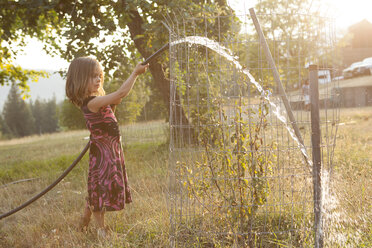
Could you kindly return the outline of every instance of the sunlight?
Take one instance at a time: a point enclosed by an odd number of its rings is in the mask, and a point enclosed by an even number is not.
[[[372,5],[372,1],[366,0],[355,0],[351,1],[347,0],[309,0],[309,9],[314,11],[319,9],[323,15],[333,17],[335,18],[337,29],[344,30],[348,28],[348,27],[365,19],[372,23],[372,17],[371,13]],[[63,69],[67,68],[68,63],[60,58],[48,56],[42,49],[42,44],[34,39],[30,39],[28,46],[24,49],[25,53],[18,56],[15,63],[27,69],[39,69],[41,68],[51,70],[57,70],[63,68]],[[241,15],[249,14],[249,8],[252,8],[259,0],[228,0],[229,5],[236,11],[236,14]],[[303,13],[308,11],[302,11]]]
[[[322,1],[318,0],[309,0],[308,8],[298,11],[301,13],[305,13],[309,11],[320,11],[323,16],[327,16],[335,18],[337,28],[342,30],[347,28],[352,25],[366,19],[370,22],[372,22],[372,17],[371,13],[372,5],[372,1],[364,0],[324,0]],[[243,15],[249,13],[248,9],[254,7],[255,4],[261,0],[251,0],[247,1],[243,0],[228,0],[229,5],[233,8],[238,15]]]
[[[339,28],[346,28],[365,19],[372,23],[372,17],[371,13],[372,5],[372,1],[362,0],[355,0],[351,1],[347,0],[328,0],[330,8],[329,10],[330,14],[336,18],[336,22]]]
[[[57,56],[53,57],[47,54],[43,49],[43,43],[35,38],[26,38],[27,45],[24,49],[24,52],[19,54],[15,60],[15,64],[27,69],[36,69],[49,70],[54,71],[62,69],[68,69],[68,62],[61,58]]]

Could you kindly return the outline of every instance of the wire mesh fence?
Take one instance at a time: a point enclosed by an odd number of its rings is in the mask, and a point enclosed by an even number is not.
[[[314,188],[312,169],[311,122],[307,81],[309,77],[308,66],[315,63],[319,66],[318,75],[320,98],[320,112],[322,173],[330,175],[339,115],[338,107],[337,81],[331,80],[336,74],[334,41],[335,37],[333,21],[326,18],[304,15],[274,14],[257,16],[260,22],[289,101],[296,123],[291,123],[285,110],[282,96],[274,79],[272,68],[267,61],[262,46],[249,14],[241,16],[207,16],[187,18],[180,16],[167,20],[170,27],[170,78],[171,82],[170,111],[170,162],[169,201],[171,224],[171,246],[176,247],[277,247],[283,245],[298,247],[313,246],[315,233],[314,220]],[[295,133],[292,127],[297,127],[301,134],[301,139]]]
[[[148,144],[157,145],[166,143],[169,139],[169,125],[163,120],[153,120],[151,121],[143,122],[139,122],[125,125],[120,127],[123,139],[122,142],[125,147],[130,146],[134,146],[144,144]]]

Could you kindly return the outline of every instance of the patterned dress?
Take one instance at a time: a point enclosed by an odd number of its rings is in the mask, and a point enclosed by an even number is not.
[[[95,97],[88,97],[83,103],[81,108],[85,118],[87,127],[90,131],[90,147],[89,162],[88,185],[88,194],[87,203],[93,211],[116,211],[124,208],[125,203],[131,203],[132,201],[126,172],[123,152],[121,142],[121,137],[116,118],[110,106],[103,107],[96,113],[91,112],[87,106],[88,102]]]

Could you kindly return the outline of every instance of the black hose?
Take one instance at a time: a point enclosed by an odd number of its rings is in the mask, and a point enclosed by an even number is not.
[[[9,216],[19,211],[32,203],[38,199],[49,191],[53,188],[70,172],[82,158],[85,154],[89,148],[90,144],[90,142],[88,142],[84,149],[71,165],[67,168],[59,178],[41,192],[26,202],[14,209],[8,212],[1,215],[0,216],[0,220]]]
[[[162,47],[149,57],[143,62],[140,64],[145,65],[147,64],[157,57],[163,52],[167,49],[169,48],[169,43],[166,44]]]
[[[80,154],[75,160],[63,173],[59,178],[41,192],[23,204],[16,208],[8,212],[1,215],[0,216],[0,220],[9,216],[17,212],[26,207],[41,197],[53,188],[71,171],[81,159],[87,151],[89,148],[90,144],[88,141],[88,143]],[[144,61],[140,64],[145,65],[147,64],[157,57],[163,52],[167,49],[169,48],[169,43],[167,43]]]

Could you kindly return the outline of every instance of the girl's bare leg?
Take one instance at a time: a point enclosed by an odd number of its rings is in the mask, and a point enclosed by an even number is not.
[[[93,214],[94,216],[98,227],[97,232],[98,238],[106,239],[105,238],[107,237],[106,232],[104,221],[104,217],[105,211],[102,211],[98,212],[93,212]]]
[[[102,228],[103,229],[105,227],[104,222],[104,216],[105,212],[103,211],[96,211],[98,212],[93,212],[94,217],[96,221],[98,228]]]
[[[84,230],[84,228],[87,228],[89,224],[92,213],[92,212],[89,207],[90,206],[86,205],[83,216],[81,218],[79,228],[82,230]]]

